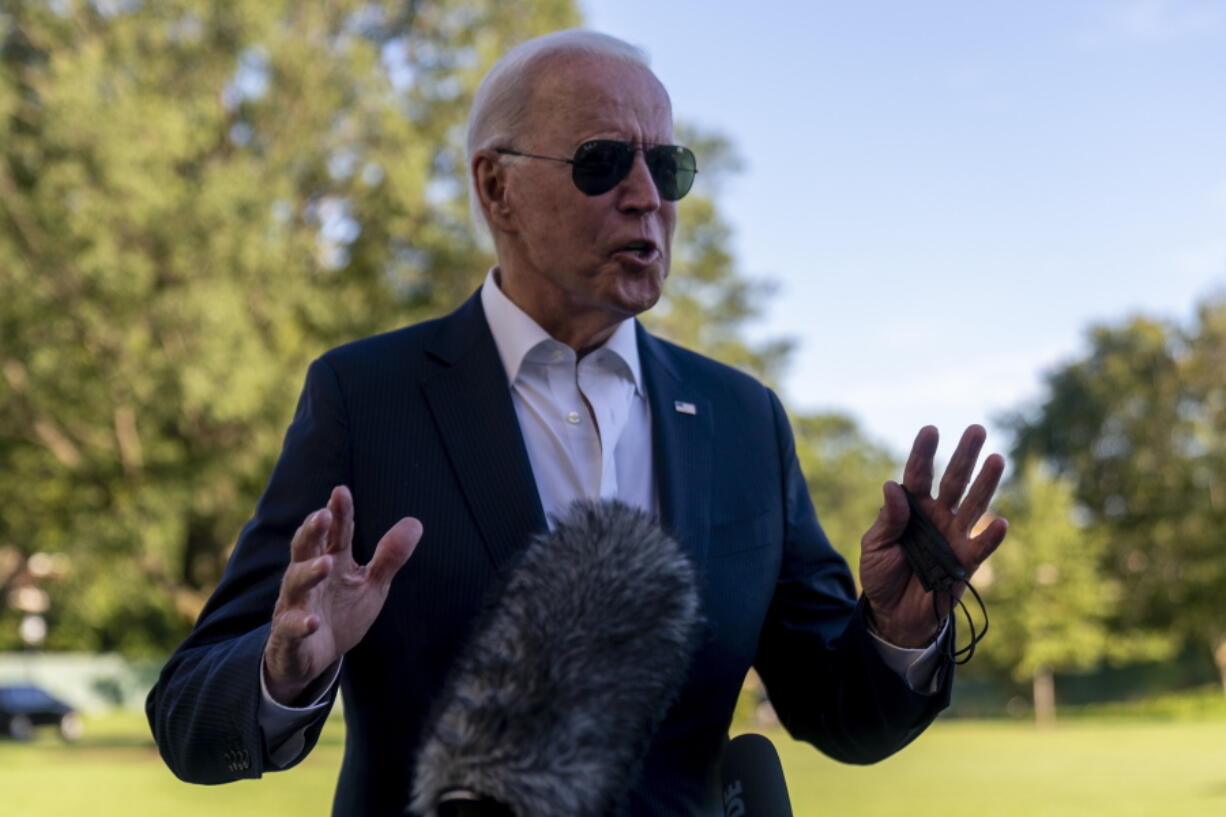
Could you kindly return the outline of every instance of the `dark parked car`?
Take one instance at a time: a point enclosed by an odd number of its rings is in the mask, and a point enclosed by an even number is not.
[[[75,740],[82,735],[83,729],[81,718],[71,706],[54,697],[41,688],[31,685],[0,685],[0,734],[6,734],[17,740],[30,740],[39,726],[54,726],[62,738],[69,741]]]

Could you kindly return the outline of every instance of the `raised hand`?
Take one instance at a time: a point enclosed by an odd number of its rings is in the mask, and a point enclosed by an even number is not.
[[[943,475],[935,500],[931,495],[934,472],[933,461],[939,438],[937,428],[928,425],[919,431],[904,470],[904,484],[947,541],[970,576],[1001,543],[1007,531],[1007,521],[998,517],[976,536],[970,534],[988,506],[1003,473],[1005,461],[998,453],[989,456],[972,484],[971,478],[986,435],[984,428],[974,424],[966,429]],[[861,582],[877,632],[883,638],[899,646],[916,647],[927,645],[939,630],[940,621],[948,612],[948,597],[939,597],[935,615],[932,595],[924,589],[910,567],[898,542],[911,514],[901,486],[891,481],[884,484],[884,504],[876,521],[862,539],[860,566]],[[958,585],[958,596],[966,587]]]
[[[291,562],[285,573],[273,614],[271,633],[264,651],[265,682],[270,695],[280,703],[290,705],[303,703],[297,700],[309,686],[363,638],[382,608],[393,577],[412,554],[423,532],[420,522],[411,516],[400,520],[381,538],[369,563],[358,566],[351,553],[354,524],[353,499],[347,487],[339,486],[333,489],[327,506],[309,515],[294,535],[291,544]]]

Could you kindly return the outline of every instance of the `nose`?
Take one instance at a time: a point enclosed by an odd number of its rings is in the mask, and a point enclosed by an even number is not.
[[[630,173],[618,184],[618,208],[626,212],[637,213],[649,213],[659,209],[662,201],[646,162],[644,153],[641,149],[636,151]]]

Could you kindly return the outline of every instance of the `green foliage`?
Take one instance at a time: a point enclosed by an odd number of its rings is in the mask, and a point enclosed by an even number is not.
[[[1186,328],[1141,318],[1091,330],[1089,354],[1049,374],[1046,397],[1036,413],[1013,417],[1016,459],[1040,459],[1071,480],[1088,527],[1104,540],[1103,567],[1129,602],[1117,607],[1111,623],[1117,634],[1140,629],[1167,631],[1173,640],[1192,639],[1218,655],[1219,669],[1226,674],[1226,624],[1221,600],[1226,597],[1226,562],[1220,545],[1226,509],[1222,478],[1226,475],[1226,430],[1222,410],[1226,402],[1226,302],[1204,303],[1194,324]]]
[[[887,480],[900,478],[900,466],[886,449],[870,441],[851,418],[837,414],[813,414],[794,417],[793,422],[798,458],[808,483],[810,495],[827,536],[852,567],[854,573],[859,562],[860,539],[877,517],[882,503],[882,487]]]
[[[1173,723],[1193,723],[1226,722],[1226,699],[1216,685],[1161,694],[1140,700],[1104,702],[1065,708],[1065,718],[1086,721],[1153,721]]]
[[[308,362],[333,345],[450,311],[475,289],[491,263],[467,220],[463,128],[476,84],[496,58],[521,40],[579,22],[574,0],[339,0],[325,4],[269,0],[169,0],[157,3],[13,2],[0,6],[0,452],[0,553],[15,557],[15,569],[0,569],[0,598],[14,587],[39,582],[51,595],[48,647],[159,653],[181,638],[219,577],[231,546],[268,478]],[[684,205],[670,295],[654,324],[678,340],[764,375],[783,358],[786,344],[742,345],[737,332],[756,313],[763,290],[741,279],[726,248],[729,233],[715,203],[712,182],[735,164],[726,141],[695,134],[705,185]],[[68,570],[55,579],[38,579],[20,565],[37,552],[68,556]],[[0,608],[0,649],[17,647],[17,610]]]
[[[700,169],[694,189],[679,205],[679,220],[669,281],[659,305],[642,317],[645,326],[669,339],[751,373],[773,385],[792,350],[792,342],[781,338],[751,345],[742,336],[746,324],[760,316],[763,302],[775,291],[771,282],[750,280],[740,275],[729,247],[731,231],[719,212],[716,199],[721,181],[742,166],[731,145],[724,137],[682,125],[677,127],[677,142],[690,146],[699,158]]]
[[[271,468],[306,365],[328,346],[449,310],[474,288],[488,266],[465,221],[461,133],[473,86],[495,55],[523,38],[577,22],[571,2],[455,2],[413,3],[177,2],[105,5],[66,1],[62,3],[9,3],[0,21],[0,361],[0,547],[70,555],[69,575],[51,584],[50,646],[156,652],[174,644],[218,578],[225,556]],[[13,646],[13,629],[0,628],[0,646]]]
[[[1042,671],[1068,671],[1092,668],[1104,659],[1126,660],[1161,655],[1165,640],[1133,634],[1112,634],[1107,626],[1124,600],[1119,583],[1102,575],[1100,565],[1105,543],[1102,532],[1079,524],[1072,487],[1067,480],[1050,478],[1041,467],[1024,467],[997,502],[997,511],[1011,523],[1007,541],[989,560],[975,581],[991,611],[991,631],[982,648],[985,658],[1008,671],[1015,681],[1026,681]]]

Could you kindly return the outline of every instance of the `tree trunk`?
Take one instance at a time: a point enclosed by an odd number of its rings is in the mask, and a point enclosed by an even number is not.
[[[1053,726],[1056,721],[1056,702],[1053,671],[1046,667],[1040,667],[1035,672],[1033,678],[1033,700],[1036,725],[1044,728]]]
[[[1221,684],[1223,689],[1223,693],[1226,694],[1226,638],[1218,641],[1214,644],[1213,652],[1215,663],[1217,667]]]

